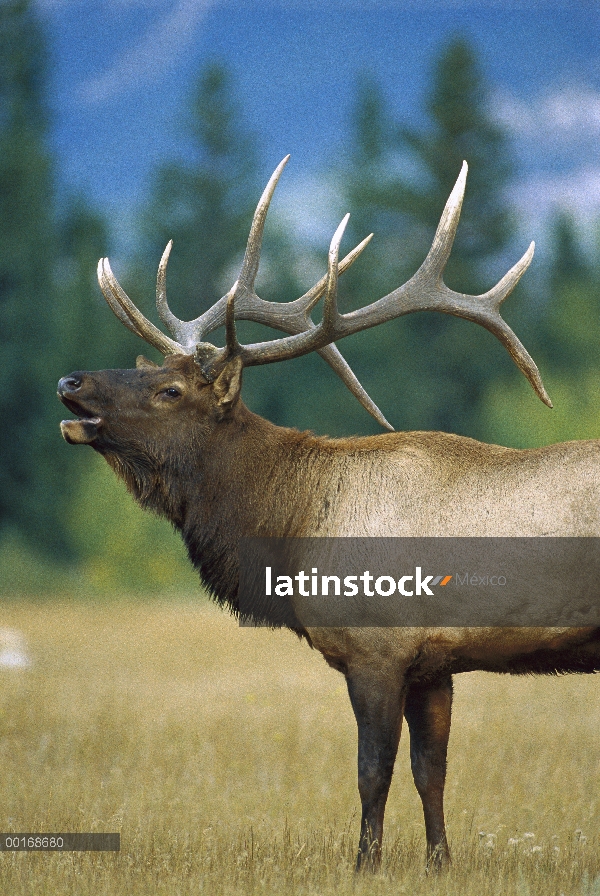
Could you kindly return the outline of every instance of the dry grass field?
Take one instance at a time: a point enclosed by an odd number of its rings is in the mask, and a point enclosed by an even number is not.
[[[359,807],[356,786],[356,730],[342,678],[291,633],[238,627],[234,620],[205,603],[112,601],[90,607],[79,603],[3,603],[0,638],[10,647],[21,633],[30,666],[0,666],[1,829],[19,831],[120,831],[121,853],[0,853],[1,894],[103,896],[219,894],[454,894],[464,896],[494,894],[600,894],[600,678],[571,676],[557,679],[513,679],[473,674],[458,677],[447,789],[447,817],[455,865],[439,878],[424,873],[424,835],[420,806],[409,773],[407,736],[403,739],[387,812],[387,837],[382,874],[353,880],[352,868],[358,832]]]

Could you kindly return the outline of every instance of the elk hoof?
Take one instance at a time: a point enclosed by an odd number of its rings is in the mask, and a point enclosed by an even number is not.
[[[451,860],[448,848],[444,845],[438,845],[428,856],[426,868],[427,873],[436,874],[448,870],[451,865]]]

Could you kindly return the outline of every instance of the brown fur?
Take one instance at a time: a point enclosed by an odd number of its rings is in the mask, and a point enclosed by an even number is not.
[[[65,439],[77,443],[87,442],[104,456],[142,506],[167,517],[180,532],[205,586],[217,601],[238,612],[238,541],[243,536],[585,536],[600,535],[600,443],[573,442],[530,451],[516,451],[442,433],[407,433],[334,440],[280,428],[251,413],[239,399],[241,368],[234,358],[213,382],[209,384],[191,358],[175,355],[158,368],[143,362],[137,370],[71,374],[59,383],[60,399],[82,419],[62,423]],[[451,707],[451,674],[476,669],[515,673],[591,672],[600,668],[600,637],[595,629],[302,629],[291,607],[281,607],[281,622],[305,635],[332,666],[344,673],[359,729],[359,787],[363,808],[358,866],[378,864],[386,803],[404,714],[410,729],[413,777],[423,803],[430,865],[440,867],[449,861],[443,814],[443,796]]]

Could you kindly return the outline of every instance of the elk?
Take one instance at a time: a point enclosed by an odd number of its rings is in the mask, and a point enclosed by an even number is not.
[[[216,601],[239,614],[239,541],[248,537],[329,537],[600,536],[600,441],[569,442],[533,450],[508,449],[441,432],[388,432],[376,436],[333,439],[277,426],[249,411],[240,398],[243,368],[318,352],[372,415],[387,429],[393,430],[358,381],[334,344],[343,337],[415,311],[434,310],[479,323],[499,338],[542,401],[552,406],[535,363],[498,311],[530,263],[534,245],[490,291],[475,297],[451,291],[442,280],[457,228],[466,181],[466,162],[447,202],[428,255],[414,276],[387,296],[346,315],[337,310],[338,277],[361,254],[370,236],[339,262],[339,248],[347,216],[330,242],[327,273],[304,296],[286,304],[259,299],[254,288],[267,209],[287,158],[275,170],[257,206],[239,276],[230,292],[194,321],[181,321],[170,311],[166,297],[166,273],[170,242],[157,269],[157,311],[170,336],[165,335],[140,312],[117,282],[107,258],[99,260],[98,279],[106,301],[122,323],[166,357],[161,367],[139,356],[135,369],[72,373],[59,381],[58,396],[77,418],[61,422],[62,436],[71,444],[88,444],[103,456],[142,506],[167,517],[181,534],[202,582]],[[376,868],[380,862],[384,812],[404,717],[409,727],[412,774],[423,805],[429,868],[443,868],[450,860],[444,820],[443,801],[454,673],[476,670],[515,673],[591,672],[600,669],[600,629],[596,627],[304,627],[295,625],[297,632],[345,677],[358,728],[358,784],[362,808],[357,868]],[[235,320],[259,321],[288,335],[270,341],[243,345],[237,340]],[[204,340],[206,335],[225,325],[226,345],[220,348]],[[321,322],[313,322],[310,311],[324,298]]]

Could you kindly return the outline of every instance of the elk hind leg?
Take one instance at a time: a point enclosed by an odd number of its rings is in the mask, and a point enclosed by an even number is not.
[[[451,863],[445,828],[443,802],[446,768],[447,748],[450,730],[452,699],[452,678],[448,677],[429,684],[411,684],[406,697],[404,712],[409,728],[411,764],[414,781],[423,806],[427,843],[427,862],[429,870],[439,870]]]

